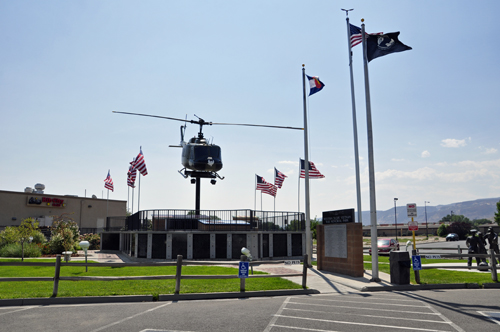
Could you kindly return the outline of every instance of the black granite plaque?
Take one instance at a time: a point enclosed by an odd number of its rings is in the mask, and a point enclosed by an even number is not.
[[[341,210],[329,211],[323,212],[323,216],[322,220],[323,224],[347,223],[355,222],[355,220],[354,209],[343,209],[345,210]]]

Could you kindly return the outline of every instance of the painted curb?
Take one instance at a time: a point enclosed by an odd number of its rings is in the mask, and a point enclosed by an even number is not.
[[[15,299],[0,299],[0,306],[15,306],[38,305],[48,305],[71,304],[106,303],[136,302],[153,302],[153,296],[141,295],[136,296],[117,296],[95,297],[67,297],[45,298],[37,298]]]

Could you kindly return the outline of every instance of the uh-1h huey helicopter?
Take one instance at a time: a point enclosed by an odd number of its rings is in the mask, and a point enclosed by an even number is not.
[[[178,147],[182,148],[181,164],[185,167],[178,172],[185,178],[191,177],[191,183],[196,184],[196,211],[199,212],[200,188],[200,178],[211,178],[211,184],[216,185],[216,178],[223,179],[217,172],[221,170],[223,166],[221,154],[221,148],[217,145],[209,143],[204,137],[202,130],[204,125],[225,125],[248,126],[288,129],[303,130],[303,128],[280,126],[250,124],[228,123],[220,123],[208,122],[195,115],[198,120],[189,120],[162,116],[134,113],[112,111],[116,113],[143,116],[172,120],[185,122],[180,128],[181,136],[180,145],[171,145],[168,147]],[[186,142],[184,139],[185,131],[187,122],[199,125],[200,128],[197,136],[193,137]]]

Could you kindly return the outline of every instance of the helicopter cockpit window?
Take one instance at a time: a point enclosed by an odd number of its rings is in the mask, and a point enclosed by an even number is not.
[[[216,146],[195,146],[194,149],[195,158],[199,160],[205,160],[209,157],[211,157],[215,159],[220,159],[220,147]]]

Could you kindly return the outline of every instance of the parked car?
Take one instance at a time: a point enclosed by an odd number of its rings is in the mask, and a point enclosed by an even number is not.
[[[449,233],[446,237],[446,241],[459,241],[459,236],[455,233]]]
[[[396,239],[388,238],[382,238],[377,240],[378,253],[379,255],[384,254],[389,254],[391,251],[400,250],[400,246],[397,240]],[[371,255],[372,254],[371,249],[369,249],[369,254]]]

